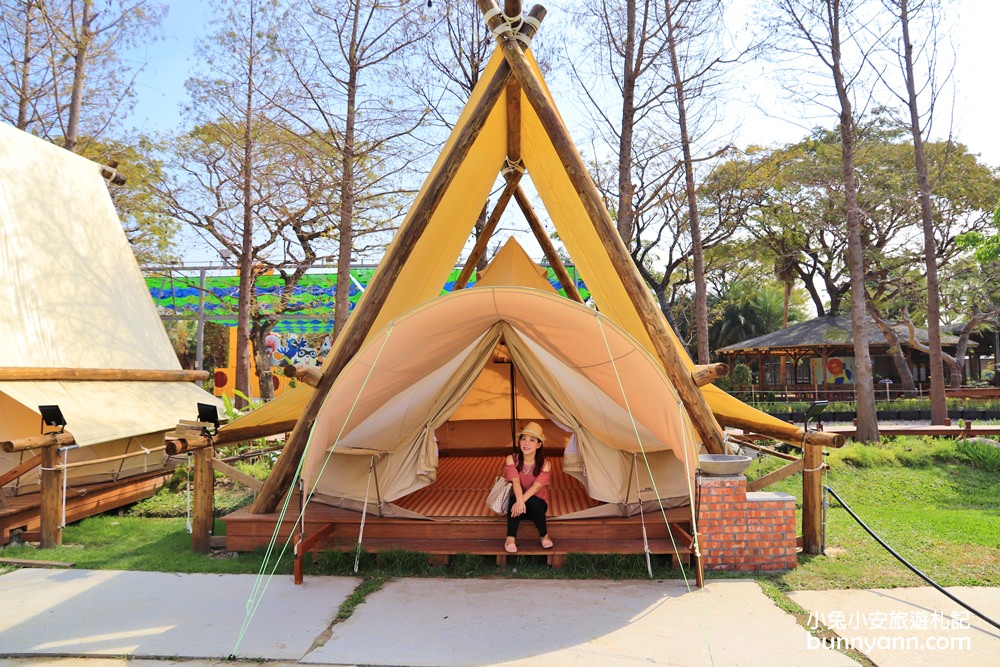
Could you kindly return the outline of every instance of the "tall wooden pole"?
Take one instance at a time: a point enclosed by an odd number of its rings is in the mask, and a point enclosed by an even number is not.
[[[256,514],[272,513],[282,497],[289,490],[319,408],[340,372],[361,347],[415,245],[425,230],[460,166],[468,155],[486,120],[502,94],[511,75],[511,68],[504,61],[487,84],[481,97],[473,109],[467,122],[460,130],[442,165],[427,184],[423,197],[415,203],[411,216],[398,232],[367,289],[361,303],[346,323],[344,332],[338,339],[321,379],[305,408],[265,484],[249,511]],[[530,24],[524,24],[524,30],[535,30]]]
[[[207,446],[195,450],[192,454],[194,470],[193,476],[192,509],[192,551],[199,553],[209,553],[211,546],[211,534],[214,521],[214,473],[212,464],[213,454],[213,447]]]
[[[546,258],[556,275],[568,298],[582,304],[583,300],[573,280],[569,275],[551,240],[546,233],[534,210],[522,189],[519,186],[515,193],[515,198]]]
[[[66,473],[59,465],[59,449],[54,446],[47,446],[42,449],[40,484],[40,548],[52,548],[62,545],[62,530],[61,526],[63,477]]]
[[[497,203],[482,230],[454,285],[454,290],[464,289],[468,283],[475,268],[486,250],[489,241],[521,178],[521,172],[514,172],[508,176],[506,186],[498,199]]]
[[[678,393],[694,426],[707,450],[712,453],[725,453],[722,430],[706,403],[667,331],[668,324],[637,269],[617,231],[589,173],[558,113],[548,101],[542,85],[529,63],[519,43],[508,32],[500,35],[500,48],[559,156],[568,176],[609,256],[612,263],[621,276],[625,290],[637,311],[664,369]],[[496,8],[493,0],[476,0],[484,14]],[[494,15],[489,20],[491,29],[496,28],[504,19]]]

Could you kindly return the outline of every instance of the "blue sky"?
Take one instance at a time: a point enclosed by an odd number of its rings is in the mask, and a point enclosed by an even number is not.
[[[955,101],[953,134],[991,165],[1000,166],[1000,130],[997,125],[1000,88],[997,84],[997,29],[1000,24],[1000,3],[995,0],[959,0],[948,5],[948,16],[953,19],[957,16],[957,25],[949,35],[957,50],[956,84],[958,92]],[[163,25],[164,38],[135,51],[134,59],[149,61],[137,83],[138,103],[129,123],[143,131],[174,129],[181,123],[180,106],[185,98],[184,84],[195,58],[195,40],[207,33],[208,3],[204,0],[171,0],[169,13]],[[731,109],[732,115],[744,118],[740,125],[747,128],[746,136],[737,136],[737,143],[755,142],[763,144],[798,140],[804,133],[803,128],[777,118],[765,118],[754,108]],[[946,119],[936,121],[935,138],[941,138],[948,130]],[[557,11],[558,0],[547,3],[551,11]],[[939,108],[945,113],[951,105],[949,100]],[[570,110],[564,103],[561,108],[565,114]]]

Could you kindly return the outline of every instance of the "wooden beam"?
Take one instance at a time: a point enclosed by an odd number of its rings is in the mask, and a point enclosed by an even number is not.
[[[79,461],[72,463],[68,463],[64,468],[71,469],[127,459],[165,451],[166,445],[150,448],[146,450],[139,450],[123,454],[106,457],[98,459]]]
[[[517,81],[513,77],[508,80],[506,87],[506,101],[508,134],[507,149],[507,159],[511,165],[518,165],[521,160],[521,124],[520,101],[520,87]]]
[[[46,561],[11,558],[0,558],[0,565],[5,565],[24,568],[58,568],[62,569],[75,567],[75,563],[71,562],[57,561]]]
[[[453,289],[464,289],[471,278],[473,272],[478,265],[494,232],[500,217],[506,209],[511,195],[510,190],[512,181],[515,187],[523,175],[523,169],[505,173],[507,184],[491,214],[485,223],[473,248],[462,269]],[[520,87],[515,78],[509,77],[505,87],[505,94],[508,132],[507,137],[507,165],[519,165],[521,161],[521,138]],[[535,29],[531,24],[522,24],[520,32],[532,38]],[[531,10],[531,15],[541,21],[545,14],[545,9],[537,6]],[[507,16],[521,16],[521,3],[516,0],[512,7],[516,7],[516,12]]]
[[[719,415],[718,420],[724,427],[739,428],[746,432],[752,432],[776,440],[800,447],[804,444],[809,444],[835,448],[842,447],[846,441],[845,437],[838,433],[818,431],[804,431],[797,426],[791,435],[770,425],[749,420]]]
[[[729,439],[739,441],[742,447],[749,447],[759,452],[785,460],[790,461],[795,461],[800,459],[800,457],[789,454],[752,442],[747,442],[743,440],[738,440],[731,435]],[[746,436],[739,436],[740,439]]]
[[[44,549],[60,546],[62,542],[62,530],[61,526],[62,512],[62,483],[65,472],[59,464],[59,450],[55,447],[44,447],[42,453],[40,484],[40,547]]]
[[[283,367],[283,372],[285,376],[297,379],[309,386],[315,388],[319,383],[322,377],[320,369],[314,365],[306,365],[288,365]]]
[[[705,386],[712,383],[717,378],[726,376],[729,371],[728,365],[723,363],[715,363],[717,364],[700,365],[696,365],[692,371],[691,375],[693,380],[698,387]]]
[[[757,491],[803,470],[804,464],[802,459],[796,459],[795,461],[769,473],[756,480],[747,483],[747,491]]]
[[[324,399],[341,371],[361,347],[406,262],[452,182],[459,167],[467,157],[473,144],[504,90],[512,71],[504,61],[486,85],[482,95],[472,110],[466,123],[459,130],[439,170],[432,175],[421,198],[416,202],[409,217],[396,234],[359,305],[348,320],[328,359],[320,382],[299,418],[283,451],[249,511],[256,514],[270,514],[288,491],[306,446],[313,422]]]
[[[518,187],[515,192],[515,198],[546,258],[552,268],[566,293],[567,297],[579,303],[583,303],[583,300],[577,289],[575,282],[569,275],[554,245],[544,229],[534,210],[522,189]]]
[[[42,463],[42,456],[40,452],[0,476],[0,488],[14,481],[24,474],[34,469]]]
[[[522,176],[522,172],[515,172],[507,175],[507,183],[498,200],[491,214],[485,224],[459,275],[454,284],[454,290],[465,289],[479,261],[484,254],[501,216],[505,210]]]
[[[267,424],[233,428],[223,428],[213,436],[214,443],[220,445],[246,441],[291,432],[295,426],[298,420],[284,420],[284,421]]]
[[[13,440],[0,442],[0,448],[6,453],[13,453],[32,449],[65,447],[75,444],[74,436],[70,433],[62,432],[64,433],[50,433]]]
[[[195,382],[207,380],[211,375],[206,371],[138,369],[74,368],[42,368],[0,367],[0,381],[112,381]]]
[[[642,322],[666,373],[674,385],[703,444],[710,453],[725,453],[723,431],[691,377],[690,372],[667,329],[669,325],[645,282],[642,278],[620,236],[585,165],[557,111],[549,102],[541,82],[531,67],[518,41],[507,34],[500,37],[500,48],[559,156],[568,176],[609,256],[611,263],[622,278],[623,285]],[[484,14],[496,8],[493,0],[476,0]],[[491,29],[497,26],[503,19],[494,15],[489,21]]]
[[[218,459],[212,458],[212,469],[258,492],[263,485],[263,481],[259,480],[244,472]]]

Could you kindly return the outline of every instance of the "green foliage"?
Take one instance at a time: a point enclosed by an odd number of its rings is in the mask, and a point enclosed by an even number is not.
[[[753,375],[751,369],[745,364],[741,363],[737,363],[734,367],[731,374],[732,380],[735,385],[739,387],[743,387],[751,385],[753,382]]]
[[[145,137],[122,141],[98,141],[90,139],[80,144],[82,155],[102,164],[117,163],[116,171],[127,178],[124,183],[108,183],[108,189],[137,261],[141,265],[169,263],[178,258],[173,254],[173,241],[179,229],[178,222],[158,206],[157,191],[164,184],[163,162],[153,156],[161,148]]]
[[[922,437],[885,438],[879,445],[873,445],[853,442],[831,453],[828,459],[831,466],[844,465],[862,468],[870,468],[884,466],[925,467],[940,463],[955,463],[961,460],[954,440],[926,436]]]
[[[993,223],[998,232],[992,236],[976,231],[960,235],[956,239],[957,244],[964,249],[973,249],[976,260],[983,264],[1000,261],[1000,201],[998,201],[993,212]]]
[[[153,496],[137,503],[128,510],[128,515],[136,517],[173,518],[188,516],[189,508],[185,482],[181,481],[176,491],[166,486]],[[221,517],[249,504],[253,498],[252,492],[237,485],[217,484],[215,491],[213,504],[214,516]],[[216,477],[221,477],[217,472]]]
[[[978,469],[990,472],[1000,472],[1000,447],[977,439],[959,441],[957,447],[957,451],[959,455],[973,466]]]

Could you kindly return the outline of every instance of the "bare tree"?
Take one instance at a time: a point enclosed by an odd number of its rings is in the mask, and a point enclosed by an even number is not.
[[[109,0],[100,4],[90,0],[65,0],[53,2],[38,0],[3,0],[0,6],[0,48],[3,63],[0,67],[3,83],[0,104],[3,118],[20,128],[50,140],[60,139],[63,146],[74,152],[83,138],[98,138],[132,102],[132,86],[136,72],[121,56],[125,50],[154,36],[167,6],[150,0]]]
[[[897,58],[906,93],[896,95],[907,109],[909,127],[914,149],[914,163],[919,194],[927,288],[927,320],[930,373],[931,424],[944,424],[947,416],[940,328],[940,300],[931,196],[933,191],[924,150],[925,132],[931,125],[938,91],[936,76],[938,18],[940,14],[940,0],[881,0],[893,17],[897,34],[895,39],[887,35],[884,42]],[[919,50],[915,54],[911,28],[925,29]],[[918,84],[915,66],[921,59],[927,67],[926,77]],[[919,89],[927,95],[928,105],[925,113],[921,113]],[[889,85],[889,89],[895,93],[895,86]]]
[[[611,199],[617,202],[616,221],[620,235],[635,251],[640,249],[633,241],[643,213],[638,203],[639,190],[656,190],[656,183],[637,183],[637,165],[653,162],[663,165],[662,154],[673,155],[683,175],[683,197],[672,201],[684,212],[679,220],[690,239],[691,275],[694,284],[695,322],[698,362],[709,363],[707,295],[704,253],[705,246],[697,192],[697,163],[717,154],[699,145],[705,128],[715,120],[713,91],[726,64],[731,63],[719,38],[724,4],[719,0],[627,0],[623,3],[608,3],[597,0],[586,5],[584,10],[597,47],[600,75],[611,79],[621,99],[620,116],[604,106],[598,93],[585,86],[608,143],[616,145],[618,165],[616,191]],[[573,66],[574,75],[583,82],[590,76],[581,67]],[[660,168],[660,177],[665,177],[673,170]]]
[[[292,116],[303,132],[326,144],[338,156],[339,210],[337,229],[338,248],[334,335],[340,332],[349,314],[352,258],[359,249],[357,239],[387,231],[404,214],[403,197],[411,191],[397,179],[408,167],[414,156],[405,152],[428,110],[411,106],[389,83],[403,78],[410,54],[431,27],[423,21],[422,8],[409,0],[376,1],[372,0],[325,1],[313,0],[298,17],[298,36],[285,42],[284,50],[299,91],[289,104],[277,98],[273,100]]]
[[[865,278],[862,218],[858,203],[858,185],[855,173],[855,149],[857,134],[853,97],[857,74],[849,71],[852,59],[845,54],[845,48],[853,49],[856,59],[863,64],[868,52],[858,41],[859,26],[852,23],[858,16],[857,8],[864,0],[773,0],[780,17],[777,22],[776,40],[788,40],[792,42],[789,50],[800,56],[807,55],[816,60],[829,78],[835,96],[841,139],[842,168],[841,173],[846,209],[847,251],[851,288],[851,313],[855,362],[858,423],[857,440],[864,442],[876,442],[879,437],[875,402],[872,365],[866,329]]]
[[[255,261],[279,239],[278,225],[265,225],[262,220],[270,186],[277,178],[275,172],[281,167],[280,152],[272,150],[282,132],[275,122],[275,108],[269,101],[283,80],[276,74],[274,54],[282,17],[268,0],[243,0],[231,4],[217,20],[217,30],[202,44],[200,54],[201,72],[186,83],[192,101],[188,113],[198,125],[177,140],[170,178],[163,194],[168,212],[201,232],[211,243],[235,259],[239,275],[236,351],[236,388],[249,397],[251,312],[254,308],[254,281],[262,267]]]

